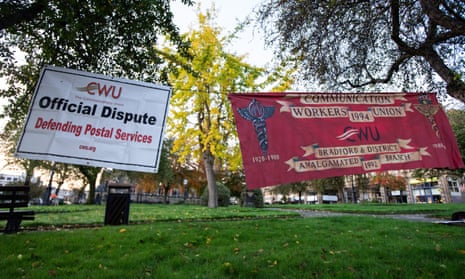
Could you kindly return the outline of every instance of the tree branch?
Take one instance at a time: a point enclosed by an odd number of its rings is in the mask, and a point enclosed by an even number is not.
[[[447,90],[450,95],[460,100],[465,102],[465,84],[457,74],[445,64],[443,60],[434,49],[434,44],[457,36],[457,34],[461,35],[465,35],[465,25],[463,21],[448,16],[442,13],[439,9],[439,3],[435,1],[421,0],[424,13],[430,18],[429,31],[423,44],[417,48],[411,47],[400,38],[399,0],[391,0],[392,32],[391,36],[401,52],[408,56],[416,56],[423,57],[429,64],[447,84]],[[437,35],[437,25],[443,26],[451,31]],[[367,84],[372,84],[376,80],[372,80]]]
[[[14,3],[8,2],[0,3],[0,11],[2,11],[0,19],[0,30],[2,30],[24,22],[27,22],[33,20],[40,13],[44,11],[47,6],[48,1],[39,0],[27,7],[21,4]]]
[[[447,29],[451,30],[455,33],[458,33],[465,36],[465,22],[460,18],[449,16],[442,12],[439,8],[441,1],[447,10],[449,7],[442,1],[420,0],[421,5],[424,13],[428,16],[430,20],[439,25]]]
[[[412,57],[412,55],[407,54],[403,54],[399,56],[389,68],[388,71],[384,77],[380,78],[374,78],[365,67],[365,71],[368,75],[370,78],[369,80],[363,83],[357,84],[354,83],[349,80],[347,80],[341,84],[349,84],[350,87],[357,88],[361,88],[365,86],[370,85],[382,83],[387,83],[391,81],[392,77],[399,69],[402,64]]]

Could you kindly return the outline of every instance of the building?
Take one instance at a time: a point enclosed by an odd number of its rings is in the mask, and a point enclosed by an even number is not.
[[[389,187],[369,187],[362,190],[359,187],[346,184],[345,190],[345,194],[348,198],[347,201],[351,202],[350,196],[352,196],[352,188],[354,188],[357,203],[358,202],[371,202],[394,203],[456,203],[465,202],[465,189],[462,178],[456,177],[449,175],[442,175],[438,177],[426,178],[412,178],[408,172],[401,172],[407,181],[406,189],[389,189]],[[399,172],[394,172],[395,174],[399,174]]]
[[[25,180],[23,175],[12,174],[0,173],[0,186],[5,186],[12,183],[17,183]]]
[[[420,179],[411,177],[411,173],[406,171],[394,171],[393,174],[403,176],[407,181],[406,189],[392,189],[382,187],[366,185],[361,188],[357,183],[357,178],[353,175],[349,175],[345,177],[345,186],[342,193],[329,189],[319,193],[310,187],[303,193],[299,197],[299,193],[290,193],[286,195],[276,194],[272,187],[266,187],[262,189],[265,204],[284,203],[303,203],[307,204],[330,203],[354,203],[367,202],[390,203],[458,203],[465,202],[465,189],[464,178],[448,175],[444,175],[437,177]],[[368,180],[375,174],[367,174],[366,177]]]

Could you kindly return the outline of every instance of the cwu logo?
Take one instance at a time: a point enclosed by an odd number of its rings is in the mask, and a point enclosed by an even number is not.
[[[259,102],[254,98],[247,107],[243,108],[238,108],[238,111],[241,117],[249,121],[251,121],[255,129],[260,148],[263,154],[263,155],[267,155],[268,147],[268,138],[266,124],[266,119],[270,117],[274,114],[275,108],[271,106],[269,107],[263,106],[263,104]]]

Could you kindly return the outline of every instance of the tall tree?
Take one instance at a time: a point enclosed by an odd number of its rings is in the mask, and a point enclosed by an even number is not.
[[[300,1],[288,0],[266,0],[258,12],[259,21],[265,30],[267,43],[271,45],[277,44],[277,56],[283,58],[292,57],[301,70],[303,78],[308,80],[314,77],[327,85],[342,89],[353,88],[362,88],[367,86],[395,82],[399,82],[405,91],[421,87],[413,81],[420,79],[430,86],[421,90],[437,90],[446,87],[448,94],[465,102],[465,1],[461,0],[370,0],[340,1],[328,0],[322,1],[304,0]],[[438,84],[438,75],[444,82]]]
[[[364,197],[364,195],[369,189],[369,178],[367,173],[362,173],[364,174],[359,174],[355,175],[355,184],[358,189],[359,194],[360,196],[360,200],[362,201]]]
[[[1,31],[2,37],[0,43],[9,53],[10,60],[4,58],[0,62],[0,77],[6,78],[8,87],[0,92],[0,97],[7,98],[9,102],[3,115],[10,118],[10,122],[22,120],[27,111],[29,103],[40,69],[46,64],[96,72],[109,75],[149,81],[162,81],[165,77],[161,66],[162,60],[152,49],[160,36],[168,35],[176,49],[183,52],[188,44],[182,40],[172,20],[172,14],[170,10],[170,1],[166,0],[150,1],[101,1],[79,0],[59,1],[50,0],[42,11],[28,20],[21,21]],[[0,16],[4,18],[18,11],[13,9],[0,9]],[[15,130],[23,123],[16,123],[8,130]],[[191,3],[191,0],[182,0],[183,3]],[[19,55],[11,56],[16,51]]]
[[[329,190],[336,191],[338,196],[338,200],[344,201],[343,194],[344,189],[345,185],[345,181],[343,176],[335,176],[337,177],[332,177],[320,179],[316,179],[311,181],[311,185],[317,190],[319,197],[321,192],[322,193]],[[319,202],[321,202],[320,199]]]
[[[68,164],[63,164],[59,163],[61,164],[55,164],[54,167],[55,171],[54,175],[56,183],[57,183],[57,187],[55,190],[55,194],[58,195],[61,189],[61,188],[67,179],[76,180],[82,180],[82,174],[76,166]]]
[[[9,0],[11,1],[0,2],[0,30],[16,25],[22,22],[30,21],[36,17],[42,12],[46,9],[48,1],[44,0],[40,0],[33,2],[29,2],[18,0]]]
[[[284,196],[288,196],[289,194],[296,193],[298,194],[298,203],[305,203],[302,197],[302,193],[303,194],[312,186],[312,182],[310,181],[304,181],[300,182],[296,182],[287,184],[280,185],[276,187],[271,191],[276,194],[281,194]]]
[[[244,62],[244,58],[227,53],[225,49],[227,45],[234,38],[234,34],[225,37],[221,37],[221,29],[213,24],[215,14],[214,10],[203,13],[199,11],[198,16],[198,30],[192,30],[186,36],[191,42],[191,47],[188,51],[193,60],[187,60],[173,53],[168,47],[157,51],[169,57],[173,63],[172,69],[176,67],[169,77],[174,90],[171,100],[171,116],[168,123],[169,132],[175,139],[173,147],[174,152],[178,153],[181,162],[192,156],[199,162],[203,162],[206,175],[209,196],[208,207],[216,208],[218,204],[215,172],[223,168],[236,169],[240,167],[240,156],[231,107],[227,99],[227,93],[234,92],[256,91],[273,82],[278,81],[278,85],[282,84],[276,75],[267,76],[265,69],[252,66]]]
[[[152,49],[160,36],[167,36],[177,50],[184,53],[187,43],[181,38],[177,28],[173,23],[169,0],[116,1],[70,0],[38,0],[36,1],[10,1],[0,4],[0,52],[4,59],[0,60],[0,78],[6,79],[7,88],[0,91],[0,97],[7,99],[8,103],[0,117],[9,119],[1,138],[15,142],[23,124],[40,70],[45,64],[71,68],[115,76],[146,81],[166,81],[166,71],[161,67],[163,60]],[[83,167],[80,168],[88,178],[94,177],[95,169]],[[185,4],[192,4],[192,0],[180,0]],[[91,186],[95,186],[95,182],[90,182]]]
[[[83,186],[80,190],[80,193],[83,193],[87,185],[89,185],[89,194],[87,198],[87,204],[95,204],[95,199],[96,183],[97,177],[100,172],[101,169],[96,167],[90,167],[81,165],[77,167],[81,173],[82,173],[84,177],[84,181]]]
[[[176,157],[174,153],[171,153],[172,148],[173,144],[173,139],[165,139],[164,142],[160,158],[159,167],[158,173],[154,174],[155,179],[163,189],[164,199],[164,203],[168,203],[168,194],[170,189],[175,182],[177,177],[177,173],[179,170],[179,165]]]
[[[463,161],[465,158],[465,111],[462,110],[452,109],[446,112],[453,131],[457,140],[457,142]]]
[[[389,197],[391,191],[394,190],[400,190],[401,198],[402,196],[402,192],[405,190],[408,183],[405,177],[401,176],[396,176],[387,172],[380,172],[371,178],[370,183],[371,186],[383,187],[385,199],[385,202],[390,202]]]

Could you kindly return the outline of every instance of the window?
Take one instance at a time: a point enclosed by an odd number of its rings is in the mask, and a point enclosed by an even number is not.
[[[448,177],[448,181],[449,189],[451,193],[454,192],[459,192],[459,187],[458,183],[456,179],[451,179],[453,178]]]

